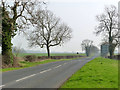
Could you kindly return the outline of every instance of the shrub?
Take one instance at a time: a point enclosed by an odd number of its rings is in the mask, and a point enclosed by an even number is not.
[[[27,61],[32,62],[36,61],[37,57],[36,55],[26,55],[28,56],[24,56],[24,60]]]
[[[48,59],[48,56],[38,56],[38,58],[39,60]]]

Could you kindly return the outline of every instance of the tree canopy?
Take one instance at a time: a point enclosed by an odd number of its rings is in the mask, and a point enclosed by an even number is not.
[[[42,11],[38,10],[36,14],[36,16],[33,22],[36,22],[36,26],[32,32],[30,34],[28,39],[29,43],[29,46],[38,46],[42,48],[45,46],[46,46],[48,54],[49,57],[50,55],[50,53],[49,49],[50,47],[60,45],[69,40],[70,40],[72,35],[71,36],[72,31],[70,27],[64,23],[63,24],[60,20],[60,18],[56,17],[52,12],[48,10],[44,10]]]
[[[105,7],[105,9],[104,13],[96,16],[98,22],[99,22],[98,26],[96,26],[95,30],[96,28],[96,33],[97,35],[102,34],[106,43],[107,41],[109,44],[109,48],[110,58],[112,58],[114,54],[115,47],[117,46],[119,42],[118,41],[118,35],[119,37],[118,30],[118,12],[116,7],[112,5],[108,7]]]

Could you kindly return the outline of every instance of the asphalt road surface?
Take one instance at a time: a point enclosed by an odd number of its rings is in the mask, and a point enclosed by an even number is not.
[[[2,85],[0,85],[0,88],[58,88],[73,74],[78,70],[84,65],[88,62],[94,59],[95,57],[96,56],[89,58],[84,58],[75,60],[61,61],[54,62],[40,65],[33,67],[23,69],[19,70],[10,71],[2,73]]]

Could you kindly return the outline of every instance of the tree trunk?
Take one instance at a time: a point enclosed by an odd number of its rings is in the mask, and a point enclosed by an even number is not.
[[[7,24],[3,19],[2,24],[2,58],[3,56],[2,60],[3,64],[7,64],[6,65],[12,64],[13,60],[12,48],[11,37],[11,29],[10,31],[11,25]]]
[[[115,49],[117,45],[118,44],[112,44],[111,55],[113,59]]]
[[[109,36],[109,47],[110,59],[114,58],[113,57],[113,51],[112,40],[113,42],[111,34],[111,30],[110,29]]]
[[[48,45],[46,46],[47,48],[48,58],[50,58],[50,50]]]
[[[88,58],[89,54],[89,47],[86,47],[86,55]]]
[[[85,50],[86,56],[88,56],[87,49],[85,46]]]
[[[114,50],[113,52],[111,44],[109,47],[110,59],[112,59],[114,54]]]
[[[114,51],[116,46],[118,45],[116,44],[111,43],[109,47],[110,58],[112,59],[114,55]]]

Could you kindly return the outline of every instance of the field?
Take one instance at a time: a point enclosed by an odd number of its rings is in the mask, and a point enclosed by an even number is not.
[[[49,60],[37,61],[37,62],[27,62],[27,61],[22,61],[21,60],[19,62],[20,65],[22,65],[22,67],[16,67],[14,68],[14,67],[13,68],[4,68],[4,69],[2,69],[2,72],[5,72],[5,71],[18,70],[18,69],[23,69],[24,68],[35,66],[40,64],[50,63],[50,62],[61,61],[61,60],[73,60],[73,59],[77,59],[77,58],[72,58],[72,59],[59,59],[59,60],[56,60],[56,59],[49,59]],[[23,57],[27,55],[36,55],[36,56],[47,56],[47,53],[20,53],[20,54],[19,53],[17,57]],[[85,56],[85,54],[72,54],[72,53],[52,53],[51,56],[69,56],[69,55],[82,55],[82,56]],[[82,57],[78,57],[78,58],[82,58]],[[21,58],[20,58],[21,59]]]
[[[5,68],[1,70],[0,68],[0,71],[4,72],[14,70],[22,69],[35,66],[42,64],[46,64],[47,63],[60,61],[71,60],[82,58],[84,57],[79,57],[79,58],[65,59],[61,59],[57,60],[55,59],[51,59],[40,61],[34,62],[20,61],[19,60],[19,65],[20,63],[21,67],[17,67],[13,68],[15,67],[9,68]]]
[[[73,74],[71,78],[69,78],[67,82],[66,82],[60,87],[63,88],[118,88],[118,61],[116,60],[107,59],[99,57],[100,58],[97,58],[89,62],[74,74]]]
[[[10,68],[8,68],[2,69],[2,72],[14,70],[23,69],[24,68],[31,67],[42,64],[53,62],[57,61],[59,60],[47,60],[43,61],[33,62],[22,61],[18,62],[20,63],[21,66],[22,64],[22,67]]]
[[[80,55],[85,56],[85,54],[81,53],[82,54],[70,53],[51,53],[51,56],[63,56],[76,55]],[[30,55],[43,56],[47,56],[47,53],[21,53],[17,56],[20,57],[24,57],[26,55]]]

